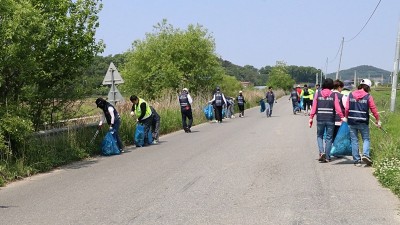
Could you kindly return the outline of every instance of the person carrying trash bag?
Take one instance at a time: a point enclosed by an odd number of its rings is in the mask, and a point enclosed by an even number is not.
[[[313,122],[313,118],[316,114],[317,118],[317,143],[319,151],[319,162],[328,162],[331,160],[330,155],[332,144],[332,140],[333,132],[335,124],[335,111],[339,116],[341,120],[346,121],[340,107],[338,99],[336,98],[336,94],[331,91],[334,85],[332,79],[326,78],[322,85],[322,90],[317,93],[312,106],[309,122],[310,129]],[[325,147],[324,144],[324,133],[326,133],[325,142]]]
[[[273,104],[276,103],[276,98],[274,92],[273,93],[272,88],[270,85],[268,92],[266,94],[266,99],[265,97],[267,105],[266,106],[266,113],[267,117],[271,117],[272,116]]]
[[[213,96],[213,99],[208,102],[214,105],[215,111],[215,117],[218,123],[222,123],[223,116],[222,111],[223,105],[226,105],[227,103],[227,102],[224,95],[220,90],[220,87],[218,87],[217,86],[216,91]]]
[[[182,127],[183,129],[186,133],[190,133],[191,131],[190,127],[191,128],[193,121],[192,109],[191,105],[193,101],[192,98],[189,93],[187,88],[183,88],[180,95],[178,97],[179,102],[181,110],[182,123]]]
[[[143,146],[150,144],[151,144],[149,137],[150,128],[152,124],[153,117],[152,116],[152,112],[150,106],[146,101],[142,99],[137,97],[136,95],[132,95],[131,97],[130,95],[130,101],[133,103],[131,111],[131,115],[135,115],[137,119],[136,118],[137,126],[141,124],[144,128],[143,127],[144,133],[144,141]]]
[[[98,108],[102,109],[105,119],[106,120],[112,135],[115,139],[117,143],[118,148],[120,152],[124,152],[122,143],[119,136],[119,128],[121,123],[121,119],[119,114],[113,105],[102,98],[97,98],[95,102]],[[99,123],[98,128],[98,130],[101,130],[104,118],[102,118]]]
[[[350,93],[347,100],[345,110],[345,114],[348,119],[348,125],[349,125],[354,165],[361,165],[361,160],[369,166],[373,165],[373,162],[370,156],[370,143],[369,122],[370,118],[369,111],[370,109],[377,122],[376,124],[378,128],[381,128],[381,123],[378,111],[373,98],[369,93],[372,82],[368,79],[363,79],[358,86],[358,90],[356,90]],[[363,144],[363,154],[360,158],[359,148],[358,143],[359,145],[358,133],[360,133],[362,138]]]

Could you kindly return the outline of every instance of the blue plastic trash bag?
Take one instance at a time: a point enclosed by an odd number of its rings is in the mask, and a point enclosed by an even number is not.
[[[301,97],[300,100],[299,106],[301,110],[304,110],[303,97]]]
[[[264,112],[266,110],[266,106],[264,101],[262,98],[259,103],[260,103],[260,112]]]
[[[142,147],[144,144],[144,125],[138,123],[137,125],[136,123],[136,128],[134,136],[134,142],[136,146],[137,147]]]
[[[350,130],[348,124],[344,122],[343,121],[334,140],[333,145],[331,151],[331,156],[351,156],[352,154],[351,142],[350,135]]]
[[[108,131],[102,142],[101,151],[102,149],[102,155],[108,156],[112,155],[116,155],[120,154],[120,151],[118,147],[115,139],[113,135],[113,131]]]
[[[209,104],[203,108],[203,111],[207,120],[212,120],[214,116],[213,114],[213,110],[214,110],[212,105],[210,104]]]
[[[151,129],[149,129],[147,137],[148,137],[147,140],[147,144],[150,144],[148,145],[152,144],[153,140],[152,132]]]

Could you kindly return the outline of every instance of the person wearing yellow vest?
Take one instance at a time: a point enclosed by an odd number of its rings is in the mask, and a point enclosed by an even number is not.
[[[305,84],[303,90],[301,92],[300,97],[303,97],[303,103],[305,112],[304,113],[306,116],[311,114],[308,112],[311,111],[311,108],[314,95],[314,91],[310,88],[309,89],[307,84]]]
[[[150,106],[146,101],[142,99],[137,97],[136,95],[132,95],[129,100],[133,103],[131,111],[131,115],[135,115],[137,119],[137,122],[143,124],[144,126],[144,133],[147,134],[149,131],[152,124],[152,112]],[[148,143],[147,136],[148,135],[145,135],[145,143]]]

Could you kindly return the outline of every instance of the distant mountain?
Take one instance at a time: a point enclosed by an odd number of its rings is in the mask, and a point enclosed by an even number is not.
[[[375,82],[386,83],[390,83],[390,78],[391,72],[389,71],[378,68],[371,66],[366,65],[363,65],[344,70],[339,71],[339,78],[342,80],[353,80],[354,78],[355,70],[357,75],[357,79],[368,78],[374,81]],[[336,73],[330,73],[325,77],[329,78],[336,79]]]

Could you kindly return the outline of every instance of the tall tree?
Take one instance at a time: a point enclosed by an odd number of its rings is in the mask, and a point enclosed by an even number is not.
[[[73,101],[80,98],[86,91],[82,77],[82,73],[94,56],[102,50],[102,43],[95,40],[95,33],[98,26],[98,14],[101,8],[100,0],[55,0],[51,1],[45,0],[2,0],[0,7],[0,63],[0,82],[2,87],[0,91],[0,104],[4,106],[7,100],[7,110],[14,110],[14,114],[19,114],[32,120],[37,128],[44,122],[51,122],[56,120],[55,116],[68,112],[69,107]],[[0,109],[0,114],[5,114],[4,110]]]
[[[269,75],[267,83],[267,86],[271,86],[276,89],[290,90],[293,86],[295,82],[287,71],[287,67],[285,62],[282,62],[278,61],[275,67],[274,66],[269,74]]]
[[[207,30],[199,25],[189,25],[187,30],[176,29],[165,20],[154,26],[154,33],[147,33],[145,40],[138,40],[134,41],[132,50],[127,53],[127,57],[124,69],[122,74],[125,81],[122,91],[143,96],[150,98],[155,98],[163,91],[172,89],[177,90],[183,87],[187,87],[194,92],[206,89],[209,90],[215,86],[222,78],[223,70],[215,53],[215,45],[214,40]]]

